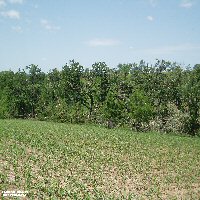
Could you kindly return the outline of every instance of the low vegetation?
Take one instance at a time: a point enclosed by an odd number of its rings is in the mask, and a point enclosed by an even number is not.
[[[63,123],[45,122],[30,120],[11,120],[5,119],[0,121],[0,147],[1,151],[0,162],[0,190],[24,190],[29,192],[26,198],[33,199],[198,199],[200,195],[200,138],[196,137],[183,136],[170,134],[162,134],[150,132],[144,133],[138,133],[125,129],[120,128],[114,129],[109,129],[93,125],[79,125]]]

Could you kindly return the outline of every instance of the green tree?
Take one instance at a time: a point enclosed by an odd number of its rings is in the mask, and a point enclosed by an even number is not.
[[[129,107],[130,111],[129,112],[130,118],[132,122],[133,127],[137,129],[135,130],[141,130],[143,123],[148,123],[152,118],[154,113],[154,109],[148,97],[149,96],[146,96],[144,91],[140,90],[135,90],[132,94],[130,98]]]
[[[200,127],[199,119],[200,113],[200,65],[195,65],[194,69],[192,71],[188,72],[188,78],[187,82],[183,87],[183,92],[185,107],[185,112],[188,112],[189,114],[189,118],[185,125],[186,126],[185,129],[189,134],[194,135],[196,134]]]
[[[32,64],[26,67],[26,68],[28,71],[28,81],[27,88],[29,101],[31,108],[30,116],[34,118],[36,115],[36,109],[38,105],[39,100],[45,77],[45,72],[44,74],[41,70],[37,65]]]

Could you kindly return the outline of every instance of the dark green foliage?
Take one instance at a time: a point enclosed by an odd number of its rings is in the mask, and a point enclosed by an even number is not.
[[[135,129],[139,131],[154,130],[165,132],[181,132],[195,135],[199,132],[200,126],[200,65],[198,64],[192,69],[184,69],[178,64],[158,59],[154,65],[150,65],[142,61],[138,64],[119,64],[116,69],[111,69],[103,62],[94,63],[91,68],[85,68],[77,62],[72,60],[64,66],[61,71],[54,69],[46,74],[33,64],[15,73],[11,71],[0,72],[0,118],[37,118],[41,120],[50,120],[63,122],[80,123],[84,123],[89,122],[107,125],[110,129],[116,126],[127,126]]]
[[[111,128],[120,123],[122,123],[123,118],[124,120],[124,115],[125,109],[123,99],[119,97],[118,90],[116,88],[112,87],[108,93],[108,94],[103,106],[103,112],[104,118],[107,122],[109,127]]]
[[[130,113],[129,113],[133,126],[137,129],[135,130],[139,130],[142,128],[142,124],[145,123],[147,123],[147,125],[152,118],[153,116],[153,106],[152,106],[148,97],[149,96],[146,96],[144,92],[140,90],[135,90],[130,97],[129,104]]]
[[[193,135],[197,132],[200,127],[200,65],[195,65],[195,68],[191,71],[189,73],[187,78],[189,78],[184,86],[183,91],[184,106],[185,104],[184,111],[186,112],[190,115],[189,116],[185,124],[185,130]]]
[[[9,96],[9,91],[8,93],[7,89],[3,89],[5,90],[1,90],[0,95],[0,117],[1,119],[5,118],[9,118],[10,115],[9,110],[9,98],[8,100]]]

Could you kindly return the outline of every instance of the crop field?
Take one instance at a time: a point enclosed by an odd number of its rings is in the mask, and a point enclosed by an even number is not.
[[[93,125],[78,125],[28,120],[0,120],[0,148],[1,152],[0,159],[0,191],[14,191],[18,190],[29,191],[25,199],[196,199],[200,199],[200,138],[176,135],[169,135],[154,133],[135,133],[129,130],[123,129],[108,129]]]

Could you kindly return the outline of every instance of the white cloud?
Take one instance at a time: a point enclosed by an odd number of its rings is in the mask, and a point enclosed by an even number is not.
[[[152,16],[147,16],[147,20],[152,21],[154,20],[154,17]]]
[[[6,6],[6,2],[4,0],[0,0],[0,8]]]
[[[189,44],[183,44],[171,46],[167,46],[155,48],[146,49],[142,50],[138,50],[139,52],[143,51],[141,52],[151,55],[161,55],[172,54],[185,51],[200,50],[200,45],[196,45],[188,43]]]
[[[40,20],[41,25],[47,30],[51,31],[54,30],[60,30],[60,27],[58,26],[52,25],[48,20],[44,19]]]
[[[12,26],[12,30],[18,33],[22,33],[23,32],[21,26]]]
[[[190,0],[182,0],[181,5],[180,3],[180,7],[187,8],[191,8],[193,6],[193,2]]]
[[[8,4],[6,3],[15,4],[23,4],[24,0],[0,0],[0,8],[4,7]]]
[[[153,7],[155,7],[157,5],[158,1],[159,0],[149,0],[150,5]]]
[[[23,0],[7,0],[12,4],[22,4],[23,2]]]
[[[96,38],[98,39],[93,39],[87,42],[88,45],[93,47],[102,46],[115,46],[120,44],[120,41],[119,40],[111,39],[100,39]]]
[[[5,17],[13,19],[20,19],[20,13],[18,11],[14,10],[8,10],[10,11],[1,12],[1,14],[4,18]]]

